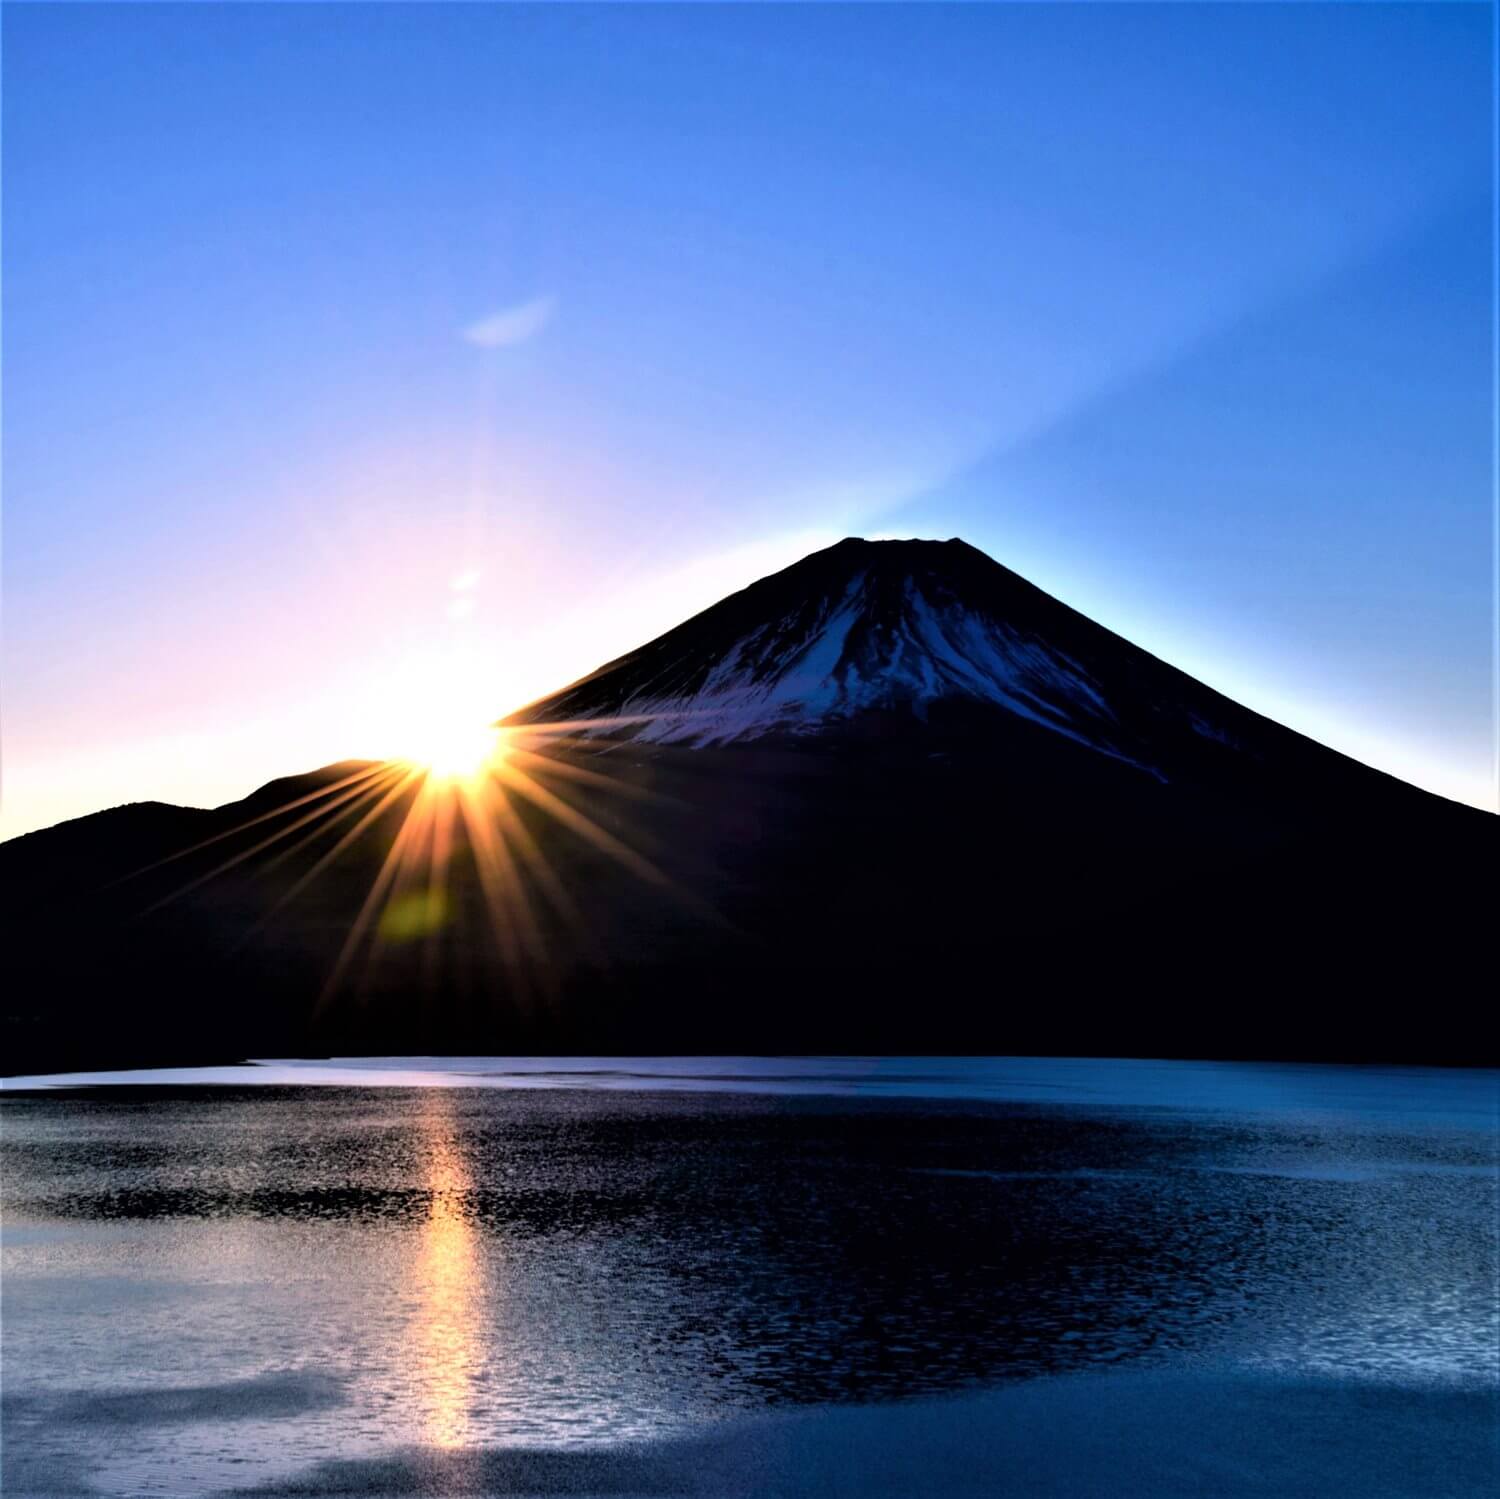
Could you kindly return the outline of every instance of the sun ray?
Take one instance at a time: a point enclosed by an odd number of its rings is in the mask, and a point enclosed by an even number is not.
[[[642,854],[611,833],[508,759],[495,765],[494,774],[519,794],[643,881],[666,891],[683,908],[716,925],[726,926],[725,918],[712,904],[665,873]]]
[[[304,835],[260,865],[262,872],[269,872],[279,867],[318,838],[328,833],[358,812],[369,797],[377,795],[392,783],[392,778],[403,778],[411,774],[398,765],[391,765],[371,783],[367,791],[351,800],[325,822],[313,827]]]
[[[660,715],[652,714],[623,714],[605,717],[569,720],[552,720],[511,724],[503,721],[499,727],[510,729],[514,732],[523,730],[528,735],[548,738],[559,737],[596,730],[613,730],[625,727],[655,723]]]
[[[504,832],[503,820],[484,804],[493,794],[488,782],[461,801],[476,868],[492,923],[492,930],[502,949],[502,958],[514,976],[522,975],[526,959],[539,968],[545,957],[540,928]]]
[[[572,930],[577,938],[592,947],[593,940],[579,907],[554,870],[514,804],[497,780],[493,778],[489,791],[495,806],[495,814],[518,851],[522,862],[535,878],[542,893],[557,914]]]
[[[137,913],[138,917],[147,916],[240,864],[314,820],[323,817],[335,807],[353,799],[361,800],[375,794],[379,787],[357,786],[345,792],[335,799],[305,812],[291,823],[158,899]]]
[[[436,989],[443,958],[443,946],[439,936],[449,920],[449,868],[454,846],[454,823],[457,802],[466,792],[466,782],[460,782],[456,787],[437,787],[429,809],[425,900],[427,919],[421,932],[423,983],[429,993]]]
[[[321,1012],[332,999],[353,957],[376,915],[404,860],[418,820],[417,813],[423,798],[423,790],[419,790],[416,801],[396,834],[366,897],[347,935],[314,1009],[315,1015]]]
[[[291,885],[246,933],[246,938],[268,925],[275,915],[295,898],[347,848],[361,836],[420,775],[420,770],[396,768],[401,776],[372,807],[367,809],[359,821],[351,828]]]
[[[373,930],[364,968],[368,973],[391,939],[423,938],[444,917],[428,880],[438,805],[452,795],[452,787],[429,774],[417,793],[395,847],[396,867],[386,904]]]
[[[102,887],[110,889],[211,846],[259,824],[314,801],[329,797],[342,788],[384,774],[390,767],[383,763],[366,768],[242,822],[220,833],[142,866]]]
[[[547,812],[556,820],[646,882],[670,888],[673,883],[656,866],[542,785],[532,776],[518,766],[502,762],[495,771],[505,784]]]
[[[343,938],[313,1012],[317,1016],[333,1001],[357,966],[368,983],[391,944],[412,944],[424,992],[434,992],[463,953],[447,932],[461,929],[469,910],[454,868],[460,853],[477,884],[478,905],[513,998],[554,987],[559,976],[547,933],[566,934],[568,952],[599,955],[598,939],[574,888],[560,874],[536,829],[537,816],[563,829],[643,882],[669,892],[683,905],[698,909],[703,903],[617,834],[604,827],[548,781],[652,803],[670,804],[673,798],[531,746],[531,731],[490,726],[481,740],[464,730],[465,754],[437,757],[426,763],[402,762],[375,790],[380,799],[295,881],[258,923],[263,926],[300,893],[416,782],[416,791]]]
[[[512,745],[508,757],[549,773],[630,799],[664,806],[676,800],[649,788],[638,786],[623,779],[587,769],[553,755],[544,755],[519,745]]]

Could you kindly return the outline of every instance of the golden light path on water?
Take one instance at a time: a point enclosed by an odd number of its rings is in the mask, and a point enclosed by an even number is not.
[[[439,1089],[430,1094],[420,1128],[431,1200],[412,1268],[415,1318],[410,1337],[410,1383],[420,1408],[424,1441],[448,1450],[472,1444],[476,1376],[481,1372],[485,1342],[492,1332],[481,1313],[486,1303],[486,1266],[475,1229],[466,1213],[466,1197],[472,1182],[457,1140],[450,1097]]]

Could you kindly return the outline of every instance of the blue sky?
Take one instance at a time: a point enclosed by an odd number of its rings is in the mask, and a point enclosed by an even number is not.
[[[221,802],[274,775],[349,755],[399,754],[412,720],[455,706],[490,717],[630,647],[755,576],[841,534],[962,535],[1074,605],[1255,708],[1444,794],[1492,805],[1491,17],[1486,5],[756,6],[6,5],[4,15],[4,832],[134,798]]]

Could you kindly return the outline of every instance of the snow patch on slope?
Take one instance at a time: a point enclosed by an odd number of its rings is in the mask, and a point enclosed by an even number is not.
[[[932,703],[946,698],[988,702],[1075,742],[1153,773],[1114,744],[1115,717],[1097,683],[1076,661],[1000,622],[943,599],[936,601],[913,579],[892,608],[888,597],[879,609],[871,601],[867,578],[860,574],[835,598],[808,617],[791,615],[758,627],[725,649],[692,691],[681,690],[678,662],[667,663],[621,704],[614,722],[640,741],[705,747],[748,741],[773,733],[800,736],[823,731],[868,710],[905,711],[924,721]],[[608,721],[584,728],[586,734],[610,733]]]

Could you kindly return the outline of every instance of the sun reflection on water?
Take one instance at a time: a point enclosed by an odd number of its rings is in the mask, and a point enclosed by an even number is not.
[[[470,1444],[474,1386],[484,1356],[480,1312],[484,1299],[484,1271],[476,1230],[467,1216],[466,1201],[472,1180],[457,1141],[450,1101],[436,1094],[422,1127],[428,1162],[427,1178],[431,1201],[413,1268],[416,1315],[411,1341],[414,1354],[412,1380],[422,1407],[425,1440],[448,1450]]]

